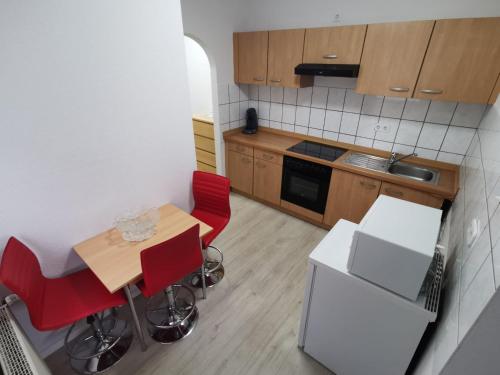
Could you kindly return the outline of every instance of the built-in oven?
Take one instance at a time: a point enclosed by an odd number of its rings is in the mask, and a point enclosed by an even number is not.
[[[323,214],[325,210],[332,170],[332,168],[328,166],[288,156],[284,156],[282,182],[281,199],[300,206],[318,213]]]

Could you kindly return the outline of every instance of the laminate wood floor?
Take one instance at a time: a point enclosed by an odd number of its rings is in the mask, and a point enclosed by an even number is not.
[[[265,375],[292,374],[332,374],[328,370],[298,349],[297,339],[305,282],[308,255],[325,235],[325,230],[238,195],[231,194],[232,217],[229,225],[214,242],[224,253],[225,276],[219,284],[209,289],[207,301],[199,299],[197,304],[200,316],[197,328],[186,338],[172,345],[161,345],[147,337],[148,350],[142,353],[136,340],[125,357],[107,374],[153,374],[157,375],[226,374],[261,374]],[[70,374],[72,371],[64,351],[59,350],[48,358],[47,362],[54,374]],[[142,297],[137,297],[138,311],[142,314],[144,302]],[[128,308],[122,308],[119,314],[128,315]]]

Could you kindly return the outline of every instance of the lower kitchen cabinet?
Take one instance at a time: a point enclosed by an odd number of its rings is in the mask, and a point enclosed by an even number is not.
[[[227,154],[228,159],[227,162],[227,174],[230,179],[232,187],[240,191],[248,194],[252,194],[253,188],[253,157],[237,152],[228,149]]]
[[[382,194],[409,201],[420,204],[436,208],[441,208],[443,203],[443,198],[436,197],[436,196],[409,188],[400,186],[394,184],[383,182],[380,190],[380,194]]]
[[[278,205],[280,204],[282,171],[282,166],[272,162],[256,159],[255,157],[254,162],[253,191],[253,195],[258,198],[273,204]]]
[[[378,180],[338,170],[333,170],[323,222],[328,225],[333,226],[340,219],[345,219],[358,224],[365,214],[378,197],[381,184],[382,183]]]

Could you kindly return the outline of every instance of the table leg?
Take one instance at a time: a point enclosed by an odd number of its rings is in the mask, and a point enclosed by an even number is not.
[[[206,299],[206,284],[205,265],[205,254],[203,251],[203,247],[201,237],[200,240],[200,249],[202,249],[203,263],[201,269],[202,287],[203,300],[204,299]]]
[[[135,330],[139,340],[141,346],[141,350],[144,352],[147,348],[145,341],[144,336],[140,322],[136,311],[132,295],[131,294],[130,287],[127,285],[123,287],[126,297],[128,301],[135,327]]]

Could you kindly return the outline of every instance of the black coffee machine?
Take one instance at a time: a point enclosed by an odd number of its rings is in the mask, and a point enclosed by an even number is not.
[[[254,134],[257,132],[258,124],[258,120],[257,113],[255,109],[256,108],[249,108],[246,112],[246,125],[244,129],[243,128],[243,133],[248,134]]]

